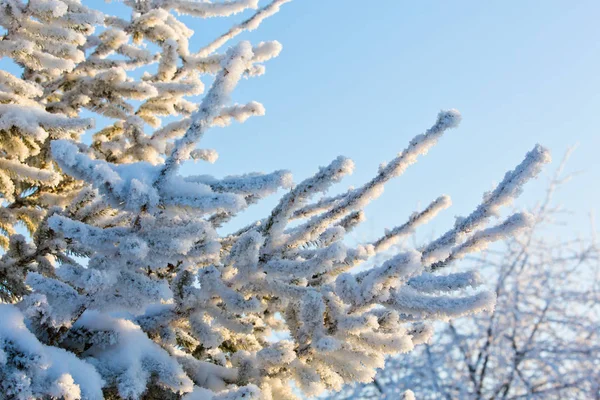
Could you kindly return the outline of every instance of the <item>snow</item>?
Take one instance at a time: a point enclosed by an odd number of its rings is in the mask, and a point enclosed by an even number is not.
[[[47,394],[71,396],[66,398],[74,399],[81,395],[87,399],[103,399],[102,388],[106,384],[91,364],[64,350],[59,348],[43,345],[26,327],[24,317],[15,306],[7,304],[0,304],[0,352],[2,361],[0,371],[0,389],[4,395],[25,400],[33,397],[41,397]]]
[[[76,0],[8,1],[0,10],[0,24],[7,32],[0,44],[0,53],[25,69],[22,77],[0,72],[0,245],[7,249],[0,258],[0,387],[11,396],[18,390],[20,397],[102,398],[102,388],[127,399],[175,395],[187,399],[294,399],[292,383],[307,396],[342,387],[346,382],[370,382],[388,355],[407,352],[432,337],[432,327],[424,322],[440,321],[493,309],[495,297],[475,271],[440,274],[435,271],[531,226],[531,217],[520,212],[489,228],[488,223],[550,159],[546,150],[537,146],[467,218],[460,218],[446,234],[420,248],[393,253],[398,243],[452,204],[448,196],[441,196],[375,241],[351,244],[347,235],[366,219],[365,207],[380,196],[389,180],[400,176],[462,120],[458,110],[440,111],[429,129],[415,136],[398,156],[386,163],[366,183],[332,196],[326,193],[354,171],[354,162],[341,155],[296,185],[289,171],[249,172],[231,176],[181,175],[181,165],[196,160],[217,161],[217,151],[203,148],[202,138],[212,129],[266,114],[265,107],[255,100],[234,104],[231,97],[242,78],[254,79],[265,72],[264,63],[281,53],[282,45],[275,40],[254,45],[238,36],[253,30],[290,0],[272,0],[260,8],[257,0],[201,1],[177,0],[123,1],[132,10],[122,18],[94,12]],[[249,16],[197,51],[190,51],[197,38],[184,22],[194,18],[226,17],[247,11]],[[283,189],[283,194],[270,214],[224,237],[218,228],[256,202]],[[16,234],[21,222],[27,226],[28,237]],[[99,118],[104,126],[95,131],[92,117]]]
[[[179,364],[170,357],[168,353],[155,343],[150,340],[142,330],[131,321],[109,317],[92,311],[86,311],[76,323],[75,328],[84,328],[90,331],[114,332],[117,338],[115,343],[94,345],[85,351],[84,355],[89,362],[103,372],[105,379],[116,382],[120,395],[125,398],[130,399],[138,398],[146,390],[146,386],[151,374],[156,374],[160,383],[176,391],[191,392],[193,385],[192,381],[188,378]]]

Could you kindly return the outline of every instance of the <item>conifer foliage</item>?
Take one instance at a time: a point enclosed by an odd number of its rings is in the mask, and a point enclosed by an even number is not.
[[[455,399],[476,400],[515,399],[557,400],[561,399],[584,400],[600,398],[600,253],[592,222],[592,235],[556,239],[554,229],[563,222],[565,211],[553,198],[555,191],[572,177],[563,173],[564,161],[548,186],[546,198],[530,209],[535,221],[528,229],[506,240],[501,245],[470,257],[470,263],[484,275],[489,287],[493,287],[496,295],[496,306],[494,312],[453,320],[436,331],[430,343],[419,346],[411,353],[388,358],[385,368],[379,370],[373,382],[348,385],[339,392],[327,394],[327,400],[374,399],[397,399],[406,388],[416,391],[420,400]]]
[[[197,147],[208,130],[265,113],[261,103],[231,104],[230,95],[241,79],[263,75],[264,63],[282,50],[277,41],[253,44],[235,39],[240,33],[255,29],[290,0],[276,0],[259,5],[257,0],[202,1],[186,0],[122,0],[132,10],[128,20],[91,9],[77,0],[3,0],[0,4],[0,55],[22,67],[20,76],[0,71],[0,243],[5,249],[0,262],[0,390],[7,398],[122,399],[154,398],[215,399],[295,399],[291,382],[306,395],[340,389],[345,383],[370,381],[388,354],[406,352],[432,335],[431,321],[444,320],[494,308],[494,297],[476,272],[440,275],[445,267],[503,237],[522,230],[533,222],[527,213],[518,213],[490,227],[489,222],[549,160],[548,151],[537,145],[466,218],[458,218],[452,229],[423,247],[392,256],[382,264],[353,274],[352,268],[375,257],[451,204],[444,195],[374,242],[350,247],[342,239],[364,219],[363,207],[381,193],[386,182],[400,175],[461,120],[456,110],[441,111],[434,123],[362,186],[331,197],[324,194],[353,170],[353,162],[341,156],[296,185],[287,170],[217,178],[207,175],[181,176],[179,166],[190,160],[215,162],[216,151]],[[193,33],[178,17],[222,18],[241,12],[249,13],[247,18],[200,49],[189,49]],[[216,230],[251,204],[283,188],[286,192],[270,215],[234,233],[219,235]],[[111,122],[94,129],[95,115]],[[83,133],[93,134],[91,143],[81,140]],[[199,104],[191,99],[202,94]]]

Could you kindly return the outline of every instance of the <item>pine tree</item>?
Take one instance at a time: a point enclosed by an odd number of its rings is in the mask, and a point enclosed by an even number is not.
[[[264,74],[264,63],[281,51],[277,41],[253,44],[235,39],[240,33],[255,29],[290,0],[274,0],[259,9],[258,1],[123,0],[132,10],[128,20],[93,10],[74,0],[3,0],[0,6],[0,25],[6,30],[0,41],[0,54],[21,66],[21,76],[0,72],[0,243],[6,250],[0,261],[0,390],[7,398],[28,399],[47,397],[70,399],[136,398],[233,399],[241,398],[294,399],[291,381],[306,395],[340,389],[344,383],[370,381],[388,354],[407,352],[432,336],[431,321],[444,320],[492,309],[495,298],[477,273],[439,274],[445,267],[496,240],[520,231],[534,222],[528,213],[517,213],[489,228],[489,222],[551,158],[545,149],[536,145],[468,217],[458,218],[451,230],[422,247],[395,255],[380,265],[354,274],[352,269],[386,250],[451,204],[444,195],[374,242],[351,247],[344,242],[345,235],[364,220],[363,207],[381,193],[386,182],[400,175],[461,120],[457,110],[441,111],[434,123],[363,185],[331,197],[324,194],[354,169],[353,161],[340,156],[297,185],[287,170],[217,178],[205,175],[181,176],[180,165],[190,160],[215,162],[216,151],[196,147],[208,129],[265,114],[261,103],[231,104],[230,95],[240,80]],[[193,33],[177,16],[188,15],[200,18],[225,17],[254,8],[250,17],[198,50],[188,48]],[[236,232],[219,236],[217,229],[255,202],[283,188],[287,191],[270,215]],[[102,116],[112,122],[94,129],[94,116]],[[90,145],[80,139],[87,132],[94,134]],[[18,234],[17,225],[25,224],[28,234]],[[189,98],[205,93],[198,105]],[[280,332],[288,332],[289,339],[276,339]]]

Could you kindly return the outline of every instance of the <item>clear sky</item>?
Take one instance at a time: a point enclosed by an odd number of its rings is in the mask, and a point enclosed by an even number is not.
[[[268,62],[266,75],[241,82],[233,97],[238,103],[256,99],[266,105],[267,115],[225,129],[215,128],[206,135],[200,147],[217,149],[221,158],[213,165],[202,163],[186,166],[184,173],[223,175],[287,168],[293,172],[297,183],[342,153],[357,162],[354,175],[342,183],[337,190],[359,185],[374,175],[380,162],[388,161],[403,149],[411,138],[431,126],[439,109],[458,108],[464,116],[460,129],[450,131],[428,155],[387,186],[384,195],[366,209],[368,220],[357,233],[357,239],[375,238],[385,229],[403,223],[410,213],[443,193],[451,195],[454,205],[421,232],[440,232],[450,227],[454,216],[468,214],[479,202],[483,192],[492,188],[538,142],[550,148],[557,162],[568,146],[580,144],[566,169],[583,172],[563,188],[556,198],[567,208],[576,211],[568,230],[586,233],[589,229],[587,213],[600,205],[600,130],[598,126],[600,103],[600,1],[508,0],[500,2],[478,1],[338,1],[294,0],[255,31],[239,37],[254,42],[277,39],[284,45],[282,55]],[[228,29],[233,20],[244,20],[250,13],[229,18],[205,20],[182,18],[196,33],[190,45],[193,51]],[[529,205],[540,198],[555,161],[538,181],[528,185],[519,205]],[[267,215],[277,200],[277,195],[250,210],[229,227],[230,229]],[[125,8],[116,1],[107,5],[98,0],[86,0],[82,3],[121,15]]]
[[[366,209],[368,221],[357,234],[364,238],[378,236],[384,228],[400,224],[415,209],[443,193],[451,195],[454,205],[424,230],[439,232],[448,228],[456,215],[466,215],[480,200],[483,192],[490,189],[538,142],[550,148],[555,160],[536,183],[529,184],[518,205],[531,205],[541,196],[550,174],[568,146],[579,144],[566,170],[583,171],[561,190],[555,198],[567,208],[576,211],[569,230],[588,233],[588,212],[600,205],[600,131],[598,122],[600,105],[600,1],[432,1],[413,2],[388,0],[374,2],[294,0],[255,31],[242,37],[254,41],[277,39],[285,46],[279,58],[268,62],[266,76],[242,82],[235,94],[235,101],[259,100],[267,107],[267,115],[227,129],[213,129],[201,145],[219,150],[220,158],[215,165],[197,164],[185,171],[190,173],[235,174],[255,170],[266,172],[281,168],[291,169],[297,182],[342,153],[357,162],[354,176],[341,184],[341,189],[364,182],[375,173],[380,162],[388,161],[414,137],[432,124],[439,109],[458,108],[464,116],[460,129],[448,132],[438,145],[401,177],[389,183],[383,196]],[[215,30],[226,29],[228,21],[190,21],[191,28],[198,28],[198,47],[211,39]],[[238,224],[269,211],[275,199],[254,207]]]

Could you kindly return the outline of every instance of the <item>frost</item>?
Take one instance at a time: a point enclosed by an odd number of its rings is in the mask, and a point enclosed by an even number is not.
[[[484,282],[492,283],[497,300],[494,312],[452,321],[442,327],[431,337],[432,332],[424,334],[429,342],[406,355],[390,357],[371,383],[347,385],[339,393],[329,393],[328,399],[383,398],[408,398],[405,391],[408,387],[422,399],[461,399],[502,397],[509,398],[555,398],[584,399],[593,398],[598,392],[598,362],[600,323],[596,275],[599,256],[598,246],[593,236],[554,238],[546,233],[556,221],[555,217],[565,211],[556,207],[552,197],[556,187],[569,178],[561,176],[562,164],[548,187],[546,199],[528,213],[516,214],[497,226],[481,230],[454,250],[454,258],[464,249],[470,251],[475,244],[483,245],[497,234],[510,234],[506,240],[492,250],[485,250],[471,262],[477,271],[458,272],[441,275],[425,273],[410,279],[408,287],[423,294],[453,293],[467,287],[476,288]],[[393,299],[401,311],[420,309],[425,315],[435,311],[422,306],[413,290]]]
[[[396,157],[385,164],[363,185],[340,191],[333,187],[354,171],[354,162],[341,155],[297,183],[287,170],[242,173],[221,178],[206,174],[208,164],[196,164],[199,172],[183,177],[181,165],[199,160],[215,163],[219,154],[200,143],[208,133],[267,113],[260,102],[232,103],[232,94],[243,79],[254,79],[265,72],[265,63],[280,53],[283,46],[275,40],[254,44],[238,38],[277,12],[288,0],[275,0],[261,4],[255,0],[200,1],[182,0],[123,1],[132,11],[119,17],[93,11],[77,0],[4,1],[0,9],[0,25],[7,31],[0,43],[0,54],[23,68],[20,77],[0,71],[0,244],[5,250],[0,259],[0,385],[9,398],[100,399],[103,395],[123,398],[246,399],[295,399],[293,385],[308,396],[342,388],[345,383],[371,381],[388,355],[409,352],[432,337],[432,323],[493,309],[495,296],[483,284],[487,281],[474,271],[439,274],[441,270],[496,241],[526,230],[535,220],[520,212],[490,227],[488,223],[550,159],[546,150],[537,146],[468,217],[460,218],[448,233],[419,248],[392,254],[399,243],[451,204],[450,198],[442,195],[372,242],[350,244],[348,234],[367,219],[365,207],[382,194],[387,182],[402,175],[462,120],[457,110],[440,111],[430,127],[414,137]],[[190,18],[222,18],[243,12],[248,16],[195,52],[190,44],[198,38],[185,24]],[[278,194],[280,199],[270,213],[236,232],[223,233],[225,223],[264,198]],[[95,130],[94,119],[103,123]]]

